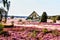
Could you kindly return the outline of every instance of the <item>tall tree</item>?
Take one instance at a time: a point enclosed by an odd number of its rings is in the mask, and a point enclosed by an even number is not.
[[[47,22],[47,16],[46,12],[43,12],[41,19],[41,22]]]
[[[3,2],[4,8],[6,6],[7,2],[7,0],[3,0]]]
[[[7,9],[8,11],[10,6],[10,1],[4,0],[3,1],[4,8],[5,6]]]
[[[10,2],[11,1],[8,1],[7,4],[7,9],[9,12]]]
[[[10,5],[10,1],[7,0],[3,0],[3,4],[5,8],[6,6],[7,11],[5,15],[5,23],[7,20],[7,16],[9,9]]]

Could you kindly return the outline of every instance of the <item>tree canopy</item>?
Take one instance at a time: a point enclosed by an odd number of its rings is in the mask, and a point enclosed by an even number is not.
[[[46,12],[43,12],[42,16],[41,17],[41,22],[47,22],[47,16]]]

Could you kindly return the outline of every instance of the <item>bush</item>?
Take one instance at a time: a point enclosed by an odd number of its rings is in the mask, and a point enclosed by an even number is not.
[[[1,22],[0,24],[0,35],[4,34],[4,36],[9,36],[9,33],[5,31],[3,31],[4,26]]]
[[[37,32],[34,30],[33,33],[32,37],[36,37]]]
[[[1,22],[0,24],[0,31],[2,31],[4,27],[4,26]]]
[[[9,17],[12,19],[15,17],[13,16]]]
[[[54,16],[50,18],[52,19],[54,23],[56,23],[56,19],[58,19]]]
[[[18,22],[22,22],[22,18],[21,20],[20,18]]]
[[[60,32],[56,29],[54,30],[52,30],[52,34],[55,36],[59,36],[60,34]]]
[[[42,30],[44,34],[48,33],[48,30],[46,28]]]
[[[57,20],[60,20],[60,16],[57,16]]]

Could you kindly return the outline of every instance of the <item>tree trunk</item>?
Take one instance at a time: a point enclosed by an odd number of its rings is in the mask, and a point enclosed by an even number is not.
[[[6,11],[5,18],[5,24],[7,20],[7,13]]]

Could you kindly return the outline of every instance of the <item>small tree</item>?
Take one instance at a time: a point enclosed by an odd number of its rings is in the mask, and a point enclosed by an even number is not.
[[[57,16],[57,20],[60,20],[60,16]]]
[[[53,22],[56,23],[56,19],[54,17]]]
[[[47,22],[47,16],[46,12],[43,12],[41,19],[41,22]]]

